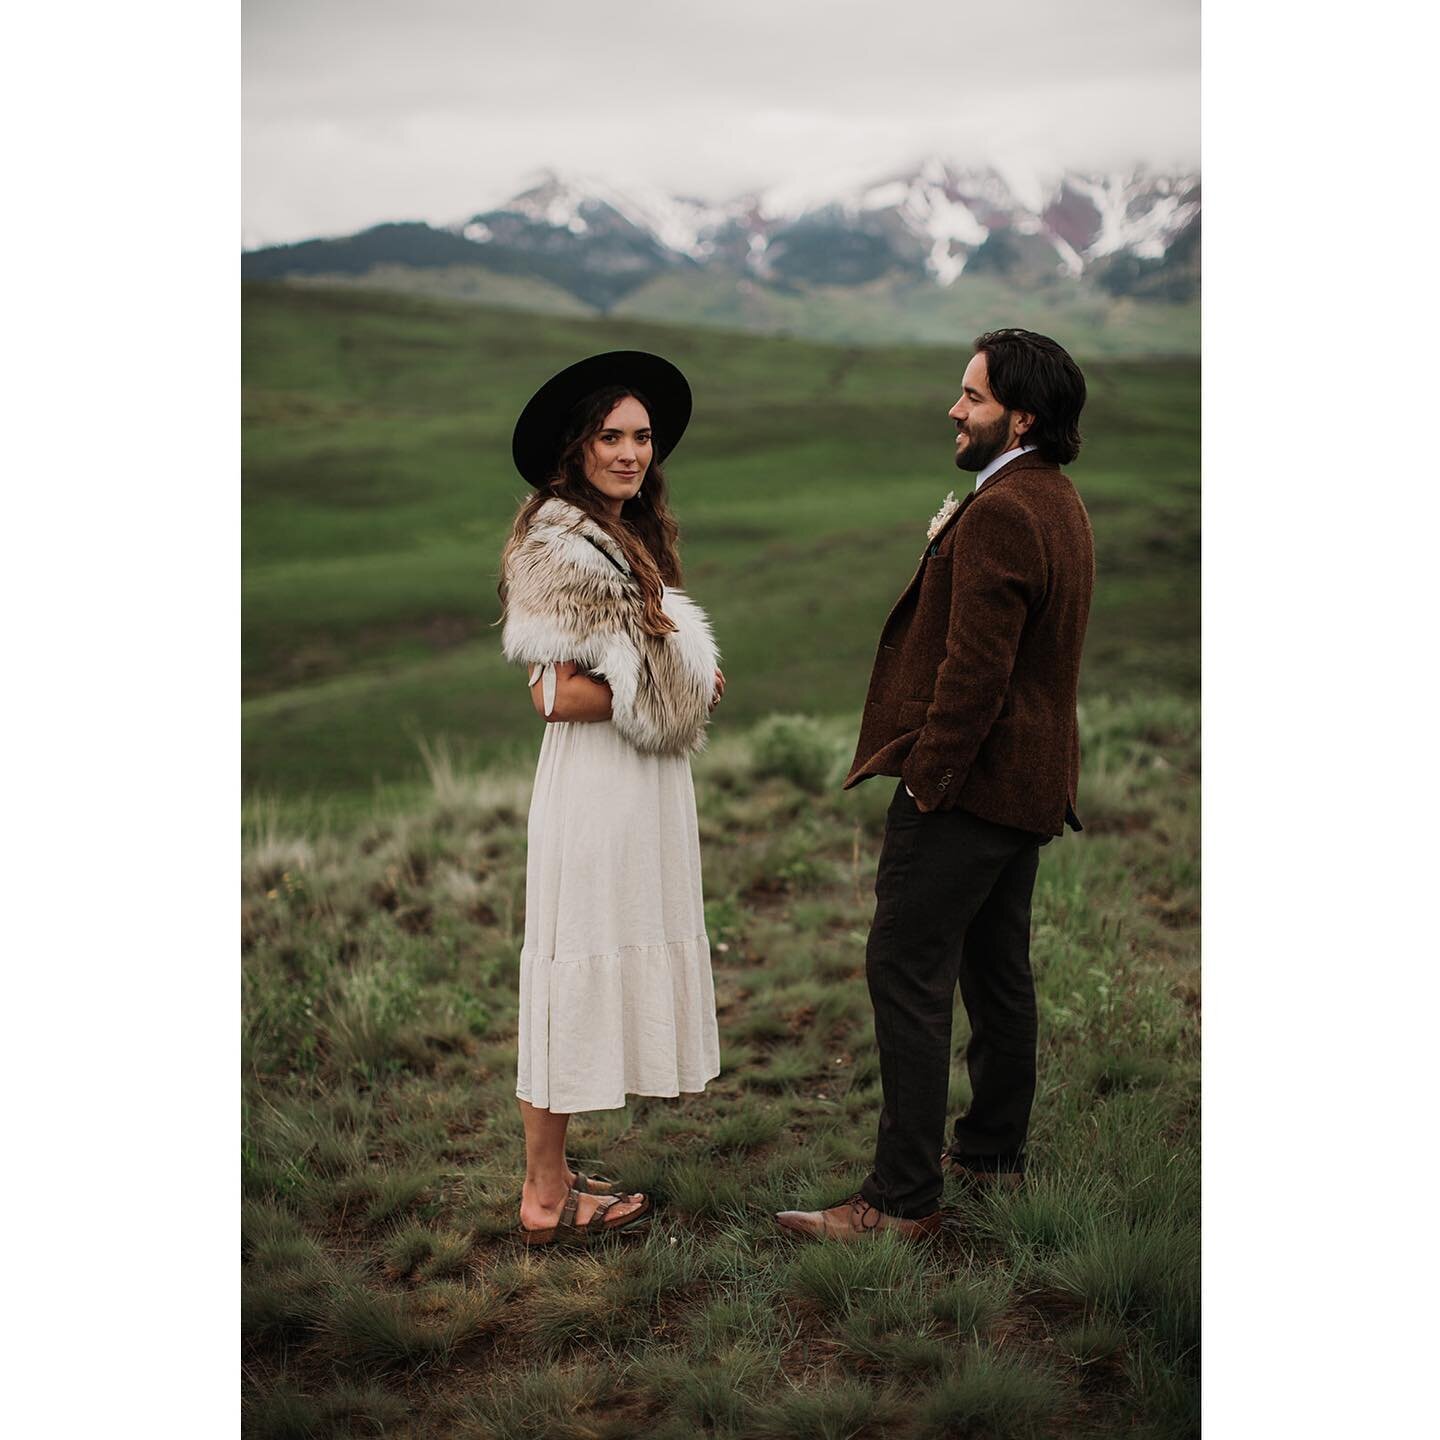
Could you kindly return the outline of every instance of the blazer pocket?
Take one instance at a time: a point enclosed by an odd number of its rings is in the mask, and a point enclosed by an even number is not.
[[[903,701],[898,708],[897,719],[901,731],[917,730],[923,727],[930,704],[929,700]]]

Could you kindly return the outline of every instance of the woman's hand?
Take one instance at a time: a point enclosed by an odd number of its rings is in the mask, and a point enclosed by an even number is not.
[[[531,687],[532,701],[537,713],[549,723],[562,722],[597,722],[610,720],[612,712],[612,693],[608,685],[583,673],[576,662],[568,661],[554,664],[554,702],[550,713],[546,715],[544,697],[545,676],[543,672]]]
[[[715,672],[714,693],[710,706],[711,713],[716,708],[724,694],[726,683],[723,672],[718,667]]]

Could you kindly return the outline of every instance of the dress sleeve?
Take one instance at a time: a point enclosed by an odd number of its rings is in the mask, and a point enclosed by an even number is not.
[[[544,713],[547,717],[553,713],[556,694],[557,679],[554,663],[536,664],[530,669],[528,683],[532,688],[537,679],[543,675],[542,696],[544,708]]]

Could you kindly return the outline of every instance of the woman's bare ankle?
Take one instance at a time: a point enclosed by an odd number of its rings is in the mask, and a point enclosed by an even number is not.
[[[526,1180],[522,1191],[521,1208],[521,1223],[528,1228],[536,1228],[555,1222],[563,1206],[568,1187],[562,1185],[552,1194]],[[617,1197],[590,1196],[582,1192],[577,1203],[575,1221],[576,1225],[584,1225],[597,1210],[606,1211],[613,1207],[619,1215],[632,1211],[644,1203],[643,1195],[625,1195]]]
[[[536,1177],[527,1177],[522,1188],[522,1201],[532,1203],[551,1210],[562,1204],[569,1187],[563,1171],[557,1174],[548,1174]]]

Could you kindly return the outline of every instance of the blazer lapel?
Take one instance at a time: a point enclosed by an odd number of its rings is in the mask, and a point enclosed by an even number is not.
[[[928,539],[913,575],[894,604],[882,628],[882,635],[906,602],[919,583],[928,559],[943,536],[958,520],[973,500],[976,492],[972,489],[960,502],[955,511],[936,534]]]
[[[895,603],[882,629],[883,634],[919,583],[926,562],[950,528],[956,524],[980,492],[972,487],[968,494],[961,500],[955,511],[936,534],[928,540],[915,572]],[[1031,451],[1008,463],[987,480],[983,488],[986,490],[1019,471],[1033,468],[1060,469],[1055,463],[1044,459],[1036,451]]]
[[[1037,452],[1032,451],[1019,456],[1004,466],[988,479],[982,488],[986,493],[994,486],[1018,472],[1034,468],[1058,470],[1058,466],[1053,462],[1042,459]],[[956,510],[928,544],[926,554],[932,553],[945,533],[956,524],[965,511],[981,491],[973,487],[960,503]]]
[[[956,509],[942,527],[927,543],[926,554],[932,553],[947,531],[954,526],[973,501],[978,492],[972,487],[960,502]]]

